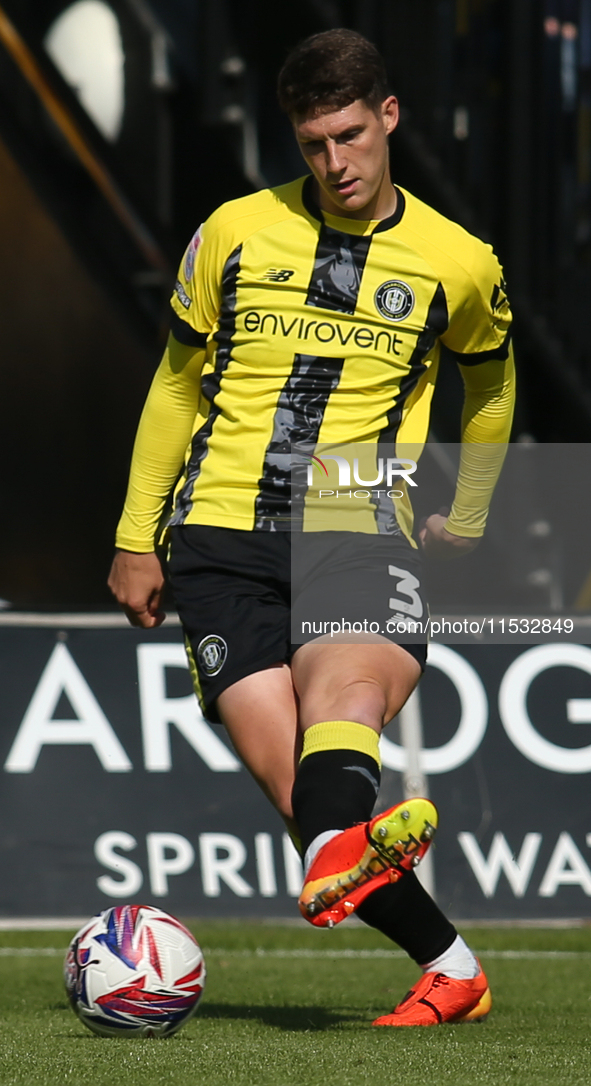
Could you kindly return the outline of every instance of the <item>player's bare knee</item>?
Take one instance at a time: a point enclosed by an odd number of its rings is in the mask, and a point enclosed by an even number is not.
[[[357,707],[357,713],[354,717],[355,721],[359,716],[359,723],[373,727],[383,720],[387,703],[387,695],[383,682],[373,676],[364,676],[350,679],[344,682],[339,700],[346,706],[350,706],[350,710],[355,713]]]
[[[301,694],[300,709],[300,717],[303,732],[314,723],[329,720],[351,720],[379,731],[384,719],[387,701],[385,691],[379,682],[374,679],[338,676],[326,684],[311,682]]]

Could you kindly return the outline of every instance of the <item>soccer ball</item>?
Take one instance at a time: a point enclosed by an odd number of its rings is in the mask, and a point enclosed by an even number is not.
[[[178,920],[155,907],[139,905],[125,905],[108,909],[94,917],[76,933],[68,949],[64,966],[65,985],[72,1008],[83,1023],[101,1036],[139,1036],[150,1037],[170,1035],[180,1028],[195,1012],[204,987],[206,972],[202,951],[193,936]]]

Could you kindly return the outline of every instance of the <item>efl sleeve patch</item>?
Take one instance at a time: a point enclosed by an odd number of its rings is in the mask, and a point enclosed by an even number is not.
[[[215,284],[215,230],[209,229],[209,220],[200,226],[193,236],[182,258],[171,300],[172,311],[188,327],[200,336],[207,336],[212,329],[217,318],[217,311],[215,299],[215,286],[212,293],[210,280]]]

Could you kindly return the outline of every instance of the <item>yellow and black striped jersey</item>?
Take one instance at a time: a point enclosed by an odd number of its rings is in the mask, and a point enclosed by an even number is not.
[[[421,445],[427,437],[431,400],[443,343],[464,370],[493,361],[502,387],[507,388],[511,317],[500,266],[490,247],[400,188],[395,212],[389,219],[365,222],[322,213],[314,201],[311,177],[224,204],[200,227],[185,253],[172,299],[172,334],[178,342],[204,352],[200,398],[182,477],[176,491],[172,524],[200,523],[246,529],[276,530],[290,525],[291,448],[295,444],[311,449],[347,443],[369,445]],[[129,498],[118,535],[119,546],[147,550],[147,538],[140,541]],[[475,440],[507,441],[506,418],[500,433]],[[387,520],[376,511],[376,531],[388,530]]]

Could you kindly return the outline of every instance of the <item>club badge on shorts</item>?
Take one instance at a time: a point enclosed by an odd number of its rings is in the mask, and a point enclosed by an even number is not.
[[[197,662],[200,669],[203,673],[209,677],[214,677],[220,672],[226,661],[228,653],[228,646],[224,639],[218,635],[210,634],[203,638],[199,644],[197,651]]]
[[[403,320],[411,314],[415,304],[415,296],[411,287],[405,281],[391,280],[382,284],[377,290],[374,297],[375,306],[380,314],[388,320],[398,322]]]

